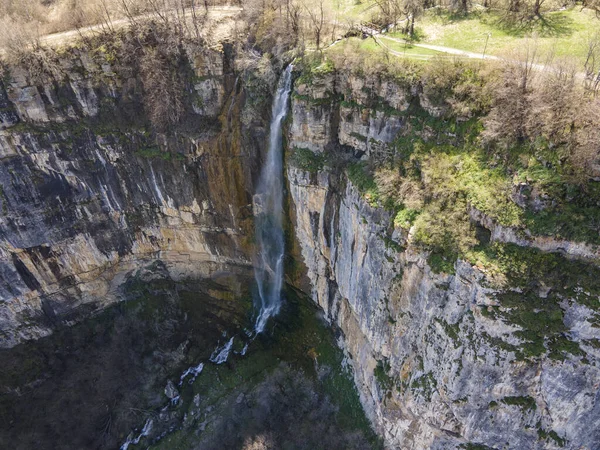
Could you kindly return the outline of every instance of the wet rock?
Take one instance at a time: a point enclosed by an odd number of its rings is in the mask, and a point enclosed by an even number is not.
[[[171,380],[168,380],[167,384],[164,390],[165,395],[171,400],[178,398],[180,394],[175,385]]]

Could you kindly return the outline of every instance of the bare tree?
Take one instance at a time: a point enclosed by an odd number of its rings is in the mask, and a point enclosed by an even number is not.
[[[158,131],[164,131],[170,126],[179,122],[184,112],[184,105],[183,96],[184,90],[180,80],[173,68],[173,64],[168,57],[157,50],[146,49],[140,61],[140,74],[144,88],[144,103],[149,119]]]
[[[577,128],[575,135],[575,145],[570,154],[570,160],[579,171],[580,183],[586,183],[589,177],[600,178],[600,98],[594,98],[578,106]]]
[[[531,107],[530,98],[536,73],[534,69],[538,64],[539,56],[537,41],[529,39],[522,47],[509,54],[504,60],[498,76],[488,86],[489,92],[493,100],[491,111],[484,121],[486,128],[483,133],[484,138],[493,141],[504,141],[508,144],[515,143],[520,144],[524,143],[527,137],[527,125]]]
[[[404,12],[407,18],[407,22],[405,31],[409,36],[413,37],[414,35],[415,21],[418,16],[422,14],[423,10],[423,5],[422,0],[404,0],[403,4]]]
[[[600,90],[600,32],[596,32],[588,41],[586,56],[584,67],[585,73],[584,86],[587,92],[593,95],[597,95]]]
[[[382,25],[387,26],[392,25],[396,25],[402,16],[405,15],[406,8],[405,7],[405,0],[375,0],[375,4],[376,4],[379,10],[380,14],[380,21]]]
[[[310,28],[313,34],[316,45],[317,50],[320,50],[322,35],[326,20],[324,4],[324,0],[319,0],[316,6],[313,10],[313,5],[303,4],[309,20]]]

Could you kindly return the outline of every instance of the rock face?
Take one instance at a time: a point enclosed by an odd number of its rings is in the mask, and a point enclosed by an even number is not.
[[[312,297],[324,310],[329,320],[343,332],[342,344],[350,358],[363,405],[377,430],[384,438],[387,448],[412,449],[489,448],[600,448],[600,386],[599,350],[585,339],[598,339],[600,334],[593,324],[595,312],[571,298],[563,300],[564,320],[569,337],[580,344],[584,354],[566,356],[563,360],[542,357],[530,359],[517,357],[520,340],[513,334],[520,328],[486,313],[499,302],[483,271],[458,259],[453,275],[434,273],[428,265],[426,256],[413,247],[406,232],[395,228],[390,213],[369,203],[342,171],[327,168],[310,172],[289,163],[287,168],[294,226],[301,253],[298,257],[306,266]],[[335,82],[343,99],[341,107],[315,100],[306,86],[293,100],[294,120],[305,120],[303,124],[294,123],[290,129],[290,143],[306,143],[304,147],[319,153],[342,144],[373,157],[390,142],[402,124],[398,117],[381,118],[386,115],[370,107],[367,99],[358,97],[364,82],[343,75]],[[374,83],[377,95],[396,108],[404,108],[403,88]],[[330,124],[310,123],[310,117],[331,117]],[[335,130],[327,135],[314,133],[319,127]],[[523,241],[517,244],[540,246]]]
[[[436,118],[444,109],[422,88],[399,85],[391,80],[336,73],[326,70],[308,83],[298,83],[293,94],[288,143],[315,158],[301,168],[291,163],[286,168],[297,259],[302,262],[309,282],[303,286],[343,335],[341,342],[351,362],[363,407],[388,448],[413,449],[472,448],[600,448],[600,337],[597,310],[575,296],[561,298],[563,341],[576,344],[578,351],[565,352],[561,358],[523,356],[519,327],[495,315],[499,292],[492,288],[484,270],[458,259],[452,275],[433,273],[425,255],[411,244],[410,233],[395,227],[390,213],[372,204],[336,164],[322,165],[332,152],[339,158],[385,159],[406,119],[404,113],[415,100],[422,111]],[[252,265],[252,195],[265,141],[265,121],[270,104],[261,93],[253,95],[235,70],[228,52],[182,49],[185,119],[178,126],[160,133],[136,116],[148,108],[144,95],[151,87],[129,67],[116,67],[112,56],[73,50],[58,59],[49,73],[35,73],[29,68],[13,68],[0,85],[0,346],[5,347],[50,334],[59,325],[70,324],[120,299],[123,279],[149,261],[160,258],[172,279],[213,275],[232,266]],[[471,217],[489,230],[492,240],[565,253],[575,258],[597,258],[598,248],[519,235],[514,230],[494,224],[475,210]],[[547,298],[550,289],[540,285],[538,298]],[[583,288],[577,295],[595,297]],[[515,286],[512,295],[523,293]]]
[[[234,87],[235,76],[226,52],[186,48],[184,62],[190,82],[182,80],[190,100],[185,124],[160,135],[150,130],[143,118],[145,106],[140,79],[127,67],[113,68],[105,56],[74,50],[59,59],[61,75],[33,74],[25,67],[13,67],[0,86],[0,201],[0,347],[10,347],[23,340],[48,335],[57,324],[69,323],[117,300],[122,278],[146,260],[160,259],[169,264],[184,264],[170,275],[177,277],[194,265],[196,273],[205,276],[230,264],[250,265],[252,252],[249,237],[253,230],[252,213],[253,178],[258,172],[264,129],[260,119],[247,129],[239,119],[244,108],[244,89]]]

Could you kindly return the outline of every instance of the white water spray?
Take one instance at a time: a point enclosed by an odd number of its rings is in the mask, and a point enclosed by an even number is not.
[[[204,367],[204,363],[200,363],[196,366],[193,366],[185,370],[183,374],[181,375],[180,379],[179,386],[182,386],[184,379],[190,375],[188,382],[191,385],[202,371]]]
[[[227,361],[234,342],[234,336],[228,342],[221,347],[217,346],[217,347],[213,352],[209,360],[216,364],[222,364]]]
[[[281,79],[273,102],[269,144],[267,158],[262,170],[255,199],[255,209],[256,213],[255,222],[258,253],[255,274],[260,300],[260,308],[255,327],[255,334],[261,333],[270,317],[275,315],[279,312],[281,304],[281,292],[283,281],[284,237],[282,225],[283,211],[283,158],[282,125],[288,110],[288,102],[291,89],[291,76],[292,68],[290,64],[286,69]]]

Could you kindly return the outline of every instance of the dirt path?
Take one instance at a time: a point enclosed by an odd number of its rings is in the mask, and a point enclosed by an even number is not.
[[[78,29],[61,32],[43,36],[40,40],[42,44],[53,46],[61,45],[77,38],[82,35],[88,35],[105,30],[107,25],[98,24]],[[237,15],[242,11],[242,7],[223,6],[219,7],[210,7],[208,15],[208,19],[215,20]],[[126,27],[130,23],[128,19],[118,19],[110,22],[111,29],[120,29]],[[143,21],[148,19],[157,18],[156,14],[146,14],[135,18],[135,20]],[[185,14],[186,19],[192,17],[192,12],[190,11]],[[203,11],[198,11],[197,16],[203,16]],[[174,18],[176,17],[171,13]]]

